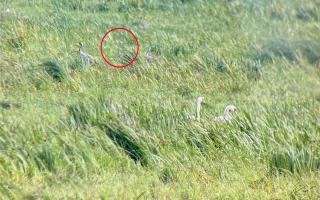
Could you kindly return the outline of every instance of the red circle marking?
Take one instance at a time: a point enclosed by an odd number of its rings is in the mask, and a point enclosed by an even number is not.
[[[127,67],[132,64],[133,64],[137,57],[139,53],[139,50],[140,46],[137,38],[134,34],[130,29],[123,27],[119,27],[121,28],[113,28],[107,31],[103,37],[100,43],[100,52],[105,62],[109,65],[116,68],[123,68]],[[137,47],[135,55],[130,61],[129,63],[122,65],[118,65],[120,66],[111,63],[105,56],[103,52],[103,43],[107,35],[113,31],[115,31],[116,30],[121,30],[129,32],[133,37],[135,39]]]

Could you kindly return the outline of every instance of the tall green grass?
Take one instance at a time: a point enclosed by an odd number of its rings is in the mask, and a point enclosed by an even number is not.
[[[320,125],[319,16],[320,4],[316,1],[250,1],[168,0],[82,1],[74,0],[1,1],[0,7],[0,199],[216,199],[319,199]],[[113,27],[129,27],[137,36],[142,47],[138,59],[131,67],[120,70],[109,67],[104,63],[99,51],[99,42],[107,30]],[[214,123],[213,116],[222,115],[226,104],[235,104],[239,110],[230,123]],[[117,44],[122,39],[114,37],[109,43],[116,52],[109,55],[111,60],[121,64],[128,62],[132,52],[118,52]],[[81,66],[77,45],[80,41],[85,43],[85,51],[96,58],[97,64],[85,68]],[[205,97],[200,122],[189,120],[187,116],[194,115],[195,99],[200,95]],[[145,57],[152,54],[152,63]]]

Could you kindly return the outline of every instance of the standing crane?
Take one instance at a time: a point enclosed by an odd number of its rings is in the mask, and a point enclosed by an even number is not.
[[[81,41],[79,44],[79,53],[81,61],[83,65],[89,66],[95,63],[93,57],[87,53],[86,53],[82,50],[84,45],[83,44]]]

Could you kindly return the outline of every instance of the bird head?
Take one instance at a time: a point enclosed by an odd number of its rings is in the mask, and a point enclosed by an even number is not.
[[[198,98],[197,96],[197,103],[204,103],[204,97],[203,96],[199,96]]]
[[[237,111],[237,110],[236,106],[235,106],[231,104],[232,105],[227,105],[225,109],[225,113],[224,111],[225,114],[230,114]]]
[[[82,47],[83,47],[83,42],[79,42],[79,46]]]

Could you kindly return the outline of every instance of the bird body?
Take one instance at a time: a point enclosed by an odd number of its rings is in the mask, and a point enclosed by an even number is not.
[[[231,105],[227,105],[224,111],[224,114],[220,116],[215,117],[214,120],[215,121],[223,121],[227,122],[232,120],[232,113],[236,112],[237,109],[235,105],[229,104]],[[201,117],[200,119],[201,104],[204,103],[204,97],[202,96],[198,96],[200,97],[197,97],[195,105],[195,115],[193,116],[188,116],[188,119],[196,120],[196,121],[200,122]]]
[[[226,107],[223,115],[215,117],[214,120],[215,121],[231,121],[232,117],[231,118],[231,114],[237,110],[237,108],[233,105],[230,105],[226,106]]]
[[[154,60],[153,56],[152,56],[151,52],[147,52],[144,57],[145,57],[145,60],[150,64],[152,64]]]
[[[92,56],[86,53],[82,50],[83,46],[83,44],[81,41],[79,44],[79,52],[80,58],[82,62],[82,64],[86,65],[87,66],[88,66],[94,63],[94,60]]]
[[[217,121],[230,121],[231,119],[231,117],[229,115],[225,114],[224,115],[218,116],[214,118],[216,122]]]

